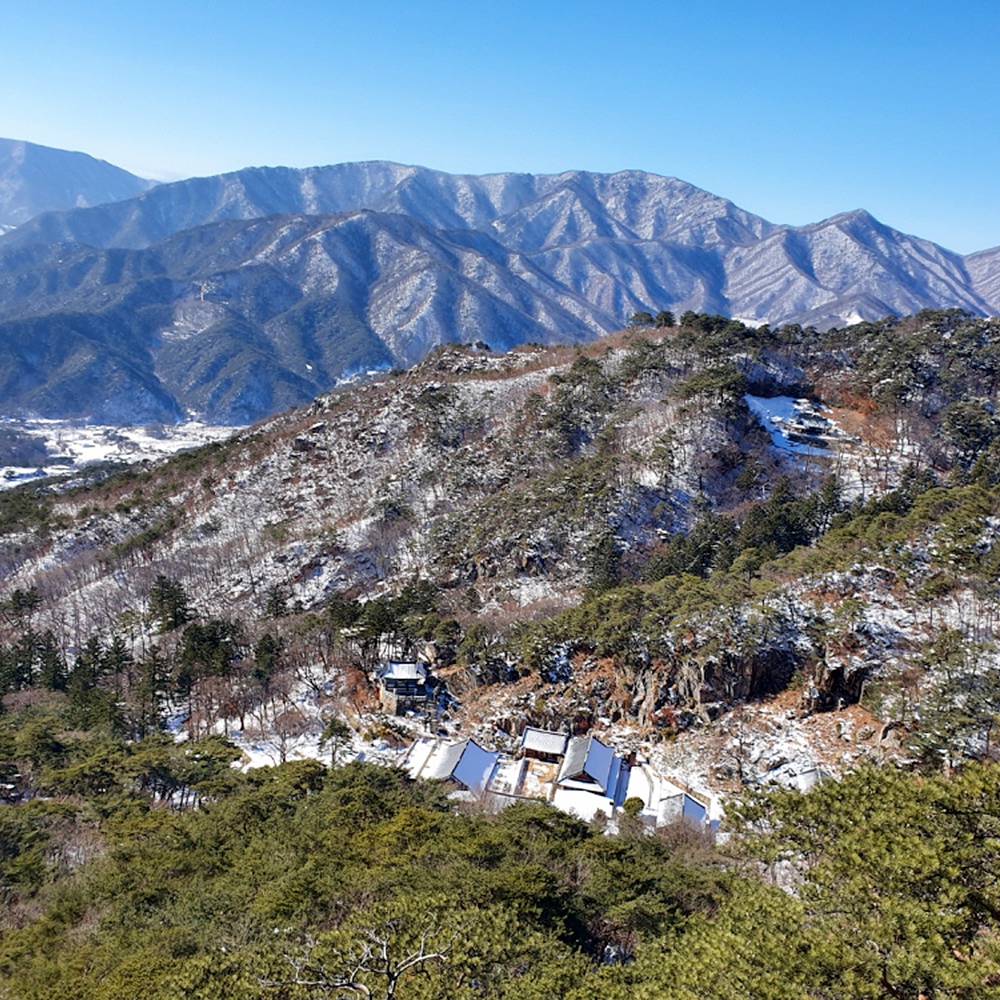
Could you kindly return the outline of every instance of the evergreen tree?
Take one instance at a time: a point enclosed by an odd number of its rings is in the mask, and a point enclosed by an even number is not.
[[[322,732],[319,744],[321,748],[325,746],[329,747],[331,756],[331,767],[337,767],[337,757],[341,749],[349,746],[353,734],[351,729],[343,720],[333,715],[327,722]]]
[[[153,620],[157,622],[159,631],[163,633],[169,632],[192,620],[194,616],[186,592],[179,581],[160,574],[156,578],[150,592],[149,611]]]
[[[287,601],[282,586],[275,584],[268,589],[265,601],[263,615],[264,619],[271,619],[285,617],[288,613]]]

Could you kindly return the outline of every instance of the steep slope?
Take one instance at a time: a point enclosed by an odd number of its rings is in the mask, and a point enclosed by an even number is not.
[[[159,420],[189,409],[217,423],[248,423],[293,404],[306,402],[348,373],[413,364],[436,345],[458,336],[470,342],[490,337],[498,350],[523,342],[567,342],[590,339],[594,330],[613,326],[613,318],[567,293],[526,261],[512,268],[505,251],[486,236],[435,232],[404,216],[366,212],[337,216],[278,217],[218,223],[185,231],[146,251],[98,250],[71,245],[0,250],[0,337],[4,413],[33,412],[52,417],[126,415],[131,399],[136,400],[135,421],[152,419],[149,394],[160,400]],[[135,380],[123,377],[126,370],[142,372],[147,391],[136,396]],[[107,353],[103,370],[89,360],[103,351]],[[86,381],[98,406],[84,404]]]
[[[869,213],[859,210],[804,227],[783,227],[751,247],[737,247],[728,253],[724,265],[728,276],[726,294],[734,315],[763,322],[774,315],[787,316],[824,328],[844,322],[878,318],[889,314],[908,315],[925,308],[958,307],[983,316],[994,311],[986,300],[976,292],[963,258],[930,242],[908,236],[878,222]]]
[[[1000,312],[1000,246],[969,255],[965,259],[965,265],[971,278],[973,287],[978,295],[990,304],[990,313]]]
[[[249,650],[267,634],[287,642],[287,675],[316,668],[364,695],[363,669],[389,643],[411,654],[425,642],[448,664],[451,689],[469,705],[475,688],[504,682],[476,699],[492,725],[512,717],[542,724],[607,719],[668,732],[715,717],[743,699],[776,694],[797,675],[809,681],[811,711],[879,692],[887,720],[913,719],[914,685],[932,693],[942,679],[995,705],[993,640],[999,617],[990,584],[1000,564],[1000,427],[979,402],[1000,386],[1000,321],[972,320],[956,312],[859,326],[827,338],[804,330],[798,343],[711,318],[653,337],[625,333],[582,348],[519,348],[504,356],[456,345],[437,350],[414,368],[336,392],[236,436],[147,469],[133,469],[86,491],[0,493],[0,650],[30,634],[75,654],[94,636],[128,635],[138,649],[156,647],[180,669],[203,627],[239,623],[241,659],[199,660],[201,712],[227,712],[228,686],[264,698]],[[803,450],[764,431],[747,404],[767,389],[824,392],[835,407],[842,388],[857,408],[829,410],[851,433],[827,434],[825,447]],[[159,597],[167,585],[187,593],[191,609],[168,621]],[[794,432],[801,437],[820,411],[806,406]],[[975,751],[981,718],[957,741]],[[853,503],[825,475],[836,470]],[[197,613],[188,639],[178,632]],[[903,382],[886,386],[887,369]]]
[[[76,242],[105,247],[147,247],[181,230],[215,221],[283,214],[339,213],[362,209],[407,215],[434,229],[467,229],[485,233],[509,251],[531,256],[533,266],[611,316],[589,326],[594,336],[624,321],[630,308],[715,310],[764,323],[799,322],[825,326],[942,306],[966,308],[983,315],[992,311],[988,300],[977,294],[961,257],[931,243],[897,232],[861,210],[805,227],[778,227],[686,182],[635,171],[605,175],[576,171],[555,175],[500,174],[474,178],[378,161],[306,169],[258,168],[160,186],[128,202],[42,216],[0,241],[0,246],[26,246],[33,242]],[[552,289],[561,308],[572,308],[557,289]]]
[[[524,251],[543,250],[600,239],[635,240],[657,240],[682,246],[713,247],[753,241],[772,230],[775,226],[736,207],[730,202],[679,180],[636,171],[626,171],[608,175],[575,171],[539,179],[536,196],[529,204],[496,218],[492,224],[504,245]]]
[[[0,138],[0,229],[19,226],[40,213],[88,207],[132,198],[153,186],[153,182],[138,177],[113,165],[85,154],[46,147],[27,142]]]
[[[37,543],[0,533],[5,586],[23,586],[37,570],[36,555],[58,570],[51,582],[65,597],[82,582],[98,548],[128,567],[125,586],[138,595],[149,581],[143,551],[153,555],[219,611],[239,605],[250,618],[270,584],[278,584],[308,608],[334,590],[378,593],[385,582],[417,576],[438,581],[457,595],[474,582],[481,600],[522,603],[572,600],[586,579],[591,540],[616,531],[629,547],[649,547],[662,532],[687,522],[686,498],[698,489],[719,497],[731,489],[740,461],[752,459],[762,470],[777,467],[766,436],[742,404],[729,416],[707,397],[687,401],[672,391],[692,369],[683,348],[653,347],[654,364],[641,366],[650,353],[642,337],[634,349],[604,342],[584,348],[519,348],[504,356],[460,346],[444,346],[413,369],[323,396],[308,407],[279,416],[224,445],[215,445],[110,488],[116,497],[106,512],[107,491],[57,501],[61,511],[79,516]],[[118,584],[102,570],[89,606],[100,616],[105,587]],[[234,558],[229,571],[219,572],[218,557]],[[662,451],[668,437],[677,456],[671,462]],[[137,486],[141,495],[113,510]],[[174,527],[145,534],[167,518]]]

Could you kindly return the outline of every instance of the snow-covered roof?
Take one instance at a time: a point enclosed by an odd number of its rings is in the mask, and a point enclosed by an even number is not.
[[[414,742],[409,748],[403,761],[403,765],[411,777],[415,779],[421,776],[423,770],[429,759],[437,748],[438,741],[430,737],[422,737]]]
[[[599,811],[609,816],[613,813],[613,804],[608,798],[585,790],[558,788],[555,793],[552,802],[554,806],[564,812],[570,813],[583,820],[591,821]]]
[[[612,749],[604,744],[596,736],[571,738],[567,747],[566,754],[558,779],[561,783],[582,774],[598,785],[602,792],[614,791],[614,786],[618,779],[618,770],[621,765],[621,759],[617,757]]]
[[[427,668],[423,663],[408,661],[390,661],[382,666],[378,671],[378,675],[384,679],[402,681],[423,681],[427,675]]]
[[[708,818],[708,811],[705,805],[694,798],[689,794],[685,793],[683,803],[682,814],[684,818],[697,824],[702,824],[707,822]]]
[[[816,767],[802,770],[793,775],[788,783],[797,788],[804,793],[808,791],[814,786],[830,776],[819,767]]]
[[[682,818],[685,797],[683,792],[679,792],[662,798],[655,805],[657,817],[656,821],[658,826],[672,824]]]
[[[558,778],[559,783],[584,772],[589,744],[589,738],[583,737],[576,737],[568,741],[565,757]]]
[[[478,795],[483,793],[489,783],[500,756],[499,752],[487,751],[470,739],[467,743],[460,757],[451,772],[451,776]]]
[[[686,791],[677,790],[675,794],[665,795],[657,805],[657,819],[658,825],[664,825],[684,819],[697,825],[708,823],[711,813],[711,802],[706,802]]]
[[[526,763],[526,759],[501,758],[498,762],[489,785],[489,791],[500,795],[511,796],[516,796],[521,783]]]
[[[623,805],[628,795],[629,773],[630,769],[619,755],[615,755],[613,761],[607,792],[616,807]]]
[[[421,772],[413,776],[429,780],[434,779],[444,780],[452,777],[455,770],[469,741],[462,741],[458,743],[439,743],[434,749]]]
[[[466,790],[452,794],[471,800],[489,796],[500,806],[521,798],[542,798],[563,810],[589,820],[598,810],[611,815],[631,794],[644,802],[643,817],[660,825],[686,819],[700,826],[711,820],[714,828],[722,814],[721,804],[716,797],[669,780],[642,763],[629,767],[624,758],[594,736],[570,739],[563,765],[526,756],[516,758],[484,748],[471,739],[454,742],[424,735],[413,742],[403,762],[413,778],[455,781]]]
[[[407,756],[406,765],[411,777],[426,780],[455,780],[477,795],[483,794],[492,777],[500,756],[498,752],[487,751],[470,739],[452,742],[424,738],[415,742]]]
[[[526,727],[522,737],[521,746],[526,751],[557,756],[565,755],[568,738],[566,734],[559,733],[533,727]]]
[[[786,396],[762,397],[746,394],[743,398],[750,409],[771,436],[773,446],[783,451],[806,455],[825,455],[824,450],[811,445],[794,441],[789,438],[787,432],[798,418],[800,413],[809,401],[797,400]]]

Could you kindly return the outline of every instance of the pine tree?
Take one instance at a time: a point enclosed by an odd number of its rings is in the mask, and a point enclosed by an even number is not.
[[[149,614],[157,622],[160,634],[169,632],[190,621],[194,616],[184,589],[179,581],[159,574],[154,582],[149,599]]]

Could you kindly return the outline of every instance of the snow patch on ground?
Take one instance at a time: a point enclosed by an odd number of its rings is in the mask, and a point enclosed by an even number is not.
[[[829,456],[829,449],[801,443],[791,439],[789,434],[804,434],[803,419],[813,419],[818,427],[821,420],[827,424],[829,434],[837,433],[836,428],[827,418],[819,416],[819,408],[807,400],[793,398],[788,396],[762,397],[747,394],[743,397],[752,412],[769,433],[773,444],[778,449],[799,455],[820,456]]]
[[[510,587],[510,599],[523,608],[540,602],[552,600],[561,596],[561,591],[558,585],[552,581],[543,577],[525,577],[515,580]]]
[[[224,736],[242,752],[237,764],[240,770],[276,766],[286,761],[317,760],[327,765],[331,763],[331,746],[321,744],[321,735],[328,718],[345,717],[338,699],[344,678],[338,673],[326,671],[320,663],[312,663],[301,668],[293,679],[286,675],[279,683],[279,692],[271,699],[264,698],[245,714],[245,727],[241,728],[236,717],[220,718],[212,725],[212,732]],[[350,742],[338,748],[336,763],[342,765],[357,760],[398,767],[406,753],[406,745],[413,736],[424,732],[425,720],[414,715],[389,717],[377,712],[350,713],[345,720],[351,730]],[[183,712],[172,712],[166,728],[180,741],[190,738],[190,721]],[[392,732],[394,743],[378,734]]]

